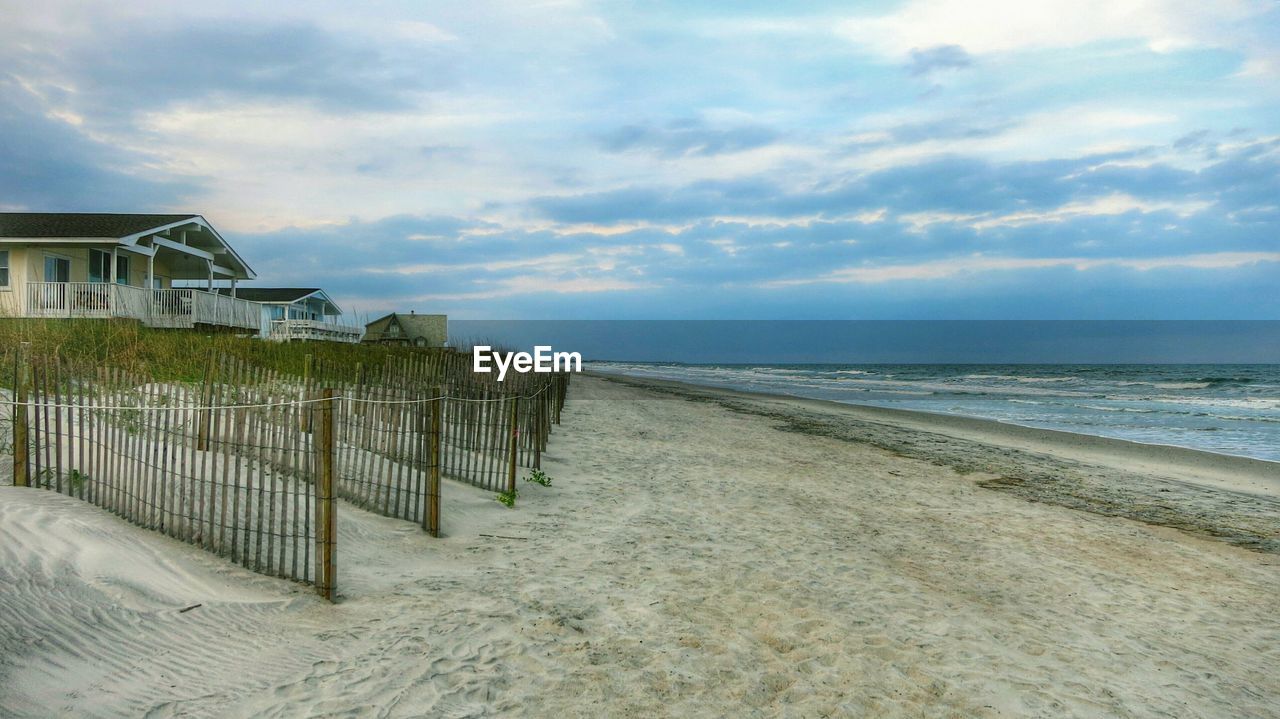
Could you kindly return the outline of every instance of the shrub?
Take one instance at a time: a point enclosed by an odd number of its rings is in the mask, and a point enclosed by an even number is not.
[[[552,478],[539,469],[532,469],[529,476],[523,479],[527,482],[532,482],[549,488],[552,484]]]
[[[500,493],[495,498],[496,500],[509,508],[514,507],[518,494],[517,489]]]

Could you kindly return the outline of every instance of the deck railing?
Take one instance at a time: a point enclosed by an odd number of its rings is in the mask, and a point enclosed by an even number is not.
[[[26,285],[24,316],[44,318],[124,318],[141,320],[146,324],[157,327],[189,328],[199,324],[230,327],[256,331],[261,328],[262,304],[194,289],[148,289],[117,284],[81,282],[33,282]]]
[[[188,288],[154,290],[150,325],[162,327],[190,327],[201,324],[256,330],[260,329],[262,312],[260,303]]]
[[[268,338],[279,341],[302,340],[320,340],[353,343],[358,343],[363,335],[364,327],[315,320],[295,319],[272,320]]]
[[[60,318],[103,318],[116,317],[146,320],[150,313],[148,290],[140,288],[108,283],[70,282],[66,283],[48,282],[34,282],[26,284],[25,315],[33,317]]]

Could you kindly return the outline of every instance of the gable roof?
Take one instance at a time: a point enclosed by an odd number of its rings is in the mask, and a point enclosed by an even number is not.
[[[167,225],[197,218],[196,214],[126,214],[104,213],[0,213],[0,237],[19,238],[103,238],[118,239]]]
[[[267,304],[290,304],[314,297],[325,305],[322,311],[325,315],[342,315],[342,310],[321,288],[267,288],[250,287],[236,289],[236,298]],[[231,288],[222,287],[215,290],[218,294],[230,296]]]
[[[0,213],[0,241],[10,244],[22,241],[45,244],[74,243],[115,244],[125,247],[154,250],[159,246],[206,261],[215,261],[212,269],[226,277],[253,279],[257,275],[222,236],[199,214],[56,213]],[[188,275],[195,271],[188,266]]]

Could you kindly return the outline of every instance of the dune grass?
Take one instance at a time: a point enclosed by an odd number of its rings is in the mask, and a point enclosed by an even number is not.
[[[132,320],[72,319],[43,320],[0,318],[0,367],[12,368],[14,350],[23,347],[33,356],[58,356],[71,363],[81,365],[104,365],[164,381],[200,381],[211,353],[239,357],[259,366],[289,374],[302,375],[309,354],[319,366],[341,371],[353,371],[358,362],[370,367],[381,366],[388,358],[403,357],[432,350],[325,342],[271,342],[233,334],[150,328]],[[0,384],[10,385],[12,371],[0,371]]]

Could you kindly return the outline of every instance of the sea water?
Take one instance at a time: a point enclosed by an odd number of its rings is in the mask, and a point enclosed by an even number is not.
[[[592,362],[587,370],[665,379],[742,390],[768,392],[849,403],[985,418],[1013,424],[1195,449],[1280,462],[1280,365],[835,365],[707,364]]]

